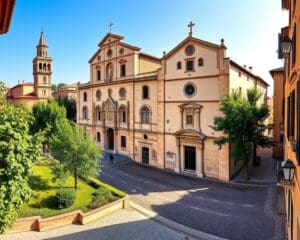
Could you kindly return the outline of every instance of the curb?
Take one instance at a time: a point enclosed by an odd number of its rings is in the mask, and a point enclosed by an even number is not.
[[[130,200],[129,206],[138,212],[154,220],[172,229],[185,234],[193,238],[195,238],[201,240],[228,240],[228,239],[220,237],[200,231],[193,229],[163,217],[158,214],[157,213],[147,209],[131,201]]]

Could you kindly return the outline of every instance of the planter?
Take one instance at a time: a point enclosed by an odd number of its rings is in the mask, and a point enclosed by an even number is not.
[[[30,231],[45,231],[56,228],[76,223],[83,225],[89,223],[109,214],[117,210],[124,209],[128,208],[129,204],[129,200],[128,195],[124,197],[99,208],[83,213],[81,210],[74,211],[50,217],[44,218],[37,216],[22,218],[17,219],[13,225],[12,228],[8,229],[5,233],[10,233]]]

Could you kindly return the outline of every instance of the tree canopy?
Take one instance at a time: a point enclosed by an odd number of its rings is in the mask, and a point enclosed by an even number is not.
[[[12,224],[13,220],[17,217],[18,211],[21,205],[28,200],[31,190],[28,182],[31,171],[32,163],[39,157],[41,152],[42,132],[30,136],[29,125],[33,119],[25,108],[8,104],[3,97],[2,91],[1,89],[0,114],[0,233],[3,233],[4,230]]]
[[[76,101],[67,97],[58,97],[57,101],[59,105],[65,107],[66,111],[66,115],[69,120],[75,122],[76,122]]]
[[[62,121],[56,123],[58,132],[50,138],[50,149],[53,156],[56,160],[52,166],[53,172],[56,179],[64,180],[70,175],[74,175],[75,182],[74,183],[74,187],[77,188],[77,179],[78,175],[79,175],[85,178],[89,176],[97,176],[97,166],[98,162],[102,156],[102,153],[100,149],[91,138],[90,136],[85,134],[81,128],[74,124],[70,123],[66,120]]]
[[[221,147],[225,144],[228,143],[232,144],[232,154],[236,160],[240,160],[247,166],[252,156],[256,157],[256,146],[266,147],[270,147],[274,145],[273,139],[264,135],[264,129],[266,129],[264,122],[269,114],[268,106],[263,104],[259,105],[258,102],[262,95],[260,91],[256,88],[247,90],[247,95],[244,99],[238,91],[234,91],[230,94],[225,96],[222,101],[220,109],[224,116],[219,116],[214,118],[214,124],[213,129],[216,131],[221,131],[225,134],[214,141],[214,143]]]
[[[54,100],[49,100],[47,103],[39,102],[33,106],[32,111],[32,116],[34,117],[34,121],[32,123],[30,127],[32,133],[36,133],[40,131],[46,131],[45,136],[46,134],[45,139],[46,145],[48,144],[48,140],[51,135],[55,134],[56,130],[57,132],[56,126],[56,122],[62,121],[62,120],[66,118],[66,110],[63,106],[59,106],[57,102]]]

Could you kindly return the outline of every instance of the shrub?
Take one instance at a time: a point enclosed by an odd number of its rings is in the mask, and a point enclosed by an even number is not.
[[[106,204],[107,202],[108,204],[107,198],[106,200],[104,196],[96,195],[98,196],[94,196],[92,202],[87,206],[89,209],[93,209],[98,208]]]
[[[116,199],[117,197],[114,196],[110,190],[104,187],[99,187],[98,190],[97,188],[93,194],[94,197],[101,196],[102,196],[110,202]]]
[[[117,199],[118,197],[113,195],[113,192],[105,187],[101,186],[99,187],[98,185],[98,188],[94,191],[93,196],[93,198],[91,202],[88,206],[88,208],[93,209],[100,207],[104,205]]]
[[[88,177],[87,181],[88,183],[88,184],[97,189],[102,187],[107,189],[110,190],[113,195],[113,196],[120,197],[124,197],[127,195],[124,192],[108,184],[104,183],[97,179],[92,177]]]
[[[76,193],[74,189],[68,189],[60,188],[56,193],[55,198],[55,202],[58,209],[68,208],[69,207],[74,203],[76,195]]]

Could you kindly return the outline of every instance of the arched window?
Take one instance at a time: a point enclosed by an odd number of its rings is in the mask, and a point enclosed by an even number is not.
[[[204,61],[203,58],[199,58],[198,61],[198,66],[203,66],[204,65]]]
[[[42,70],[42,63],[39,63],[39,70]]]
[[[47,66],[48,68],[49,73],[51,71],[51,67],[49,63]]]
[[[142,96],[143,94],[142,98],[144,99],[148,99],[149,97],[149,90],[148,86],[143,86],[142,89]]]
[[[150,109],[146,106],[144,106],[141,110],[141,122],[144,123],[150,123]]]
[[[87,93],[85,91],[83,94],[83,101],[86,102],[87,100]]]
[[[113,78],[113,65],[111,62],[107,64],[106,69],[106,78],[107,82],[112,82]]]
[[[120,99],[125,99],[126,97],[126,89],[122,87],[121,89],[120,87],[119,93]]]
[[[180,61],[178,61],[177,64],[177,69],[181,69],[182,67],[182,65]]]
[[[122,105],[119,109],[120,118],[119,116],[119,118],[121,122],[126,123],[127,119],[126,118],[126,108],[123,106]]]
[[[96,139],[97,142],[101,142],[101,133],[99,132],[97,132]]]
[[[95,112],[96,116],[95,114],[96,118],[97,121],[101,121],[101,110],[99,106],[97,108],[96,106]]]
[[[45,97],[46,94],[46,90],[43,90],[43,94]]]
[[[44,63],[43,66],[43,71],[46,71],[47,69],[46,63]]]
[[[98,90],[96,92],[96,99],[99,101],[101,98],[101,92],[102,91]]]
[[[84,119],[88,119],[88,109],[85,105],[82,109],[82,118]]]
[[[47,83],[47,79],[45,75],[43,78],[44,85],[45,84]]]

